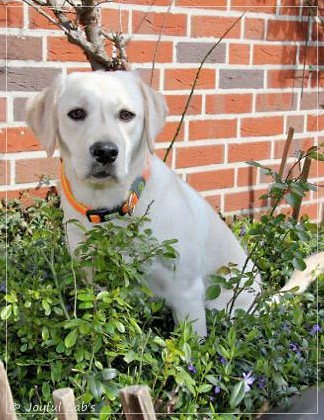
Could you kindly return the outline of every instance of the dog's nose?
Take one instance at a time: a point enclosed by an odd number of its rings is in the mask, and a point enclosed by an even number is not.
[[[118,153],[118,146],[111,142],[95,142],[90,148],[90,152],[92,156],[96,159],[96,161],[102,164],[112,163],[113,162],[117,159]]]

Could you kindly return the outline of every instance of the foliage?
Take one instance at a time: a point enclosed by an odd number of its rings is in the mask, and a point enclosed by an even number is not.
[[[272,404],[287,403],[290,396],[304,388],[316,383],[318,354],[317,337],[323,327],[323,308],[317,313],[314,287],[304,296],[287,295],[280,304],[266,303],[269,294],[285,280],[294,266],[302,266],[303,257],[316,248],[316,230],[306,217],[299,223],[281,215],[271,218],[266,216],[258,222],[245,219],[233,222],[233,229],[250,249],[256,243],[260,244],[253,257],[266,280],[264,298],[258,300],[258,316],[254,308],[248,313],[238,311],[230,317],[231,310],[208,312],[209,337],[201,344],[188,322],[173,328],[171,314],[161,301],[153,300],[144,279],[151,261],[160,257],[173,269],[178,258],[172,240],[160,244],[145,226],[147,217],[124,219],[117,224],[110,222],[88,231],[85,242],[78,248],[78,259],[72,260],[65,245],[65,231],[56,201],[37,201],[34,206],[24,210],[18,201],[2,207],[0,218],[1,239],[0,243],[1,297],[1,317],[7,328],[7,337],[2,336],[0,354],[8,364],[8,375],[22,418],[27,418],[28,410],[46,411],[48,418],[54,418],[51,394],[54,389],[69,386],[74,389],[79,412],[93,414],[84,418],[119,418],[120,409],[119,389],[127,385],[145,383],[150,386],[157,412],[168,413],[167,418],[179,418],[190,419],[204,412],[206,419],[218,413],[233,413],[218,418],[234,418],[242,413],[258,412],[266,401]],[[216,294],[218,285],[235,287],[241,284],[238,269],[233,265],[219,270],[211,280]],[[250,273],[243,273],[248,288]],[[92,280],[88,280],[89,269],[93,271]],[[5,283],[7,273],[7,292]]]

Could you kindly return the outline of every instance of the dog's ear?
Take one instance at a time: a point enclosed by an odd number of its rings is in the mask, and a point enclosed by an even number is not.
[[[142,81],[140,81],[142,91],[144,100],[144,131],[146,139],[149,149],[152,154],[154,153],[154,143],[155,139],[160,132],[164,128],[167,112],[167,108],[165,100],[162,94],[154,90],[148,86]]]
[[[60,77],[49,87],[34,96],[33,98],[29,99],[26,105],[26,114],[25,118],[28,125],[44,147],[49,158],[54,153],[58,127],[56,108],[56,101],[62,82],[62,78]]]

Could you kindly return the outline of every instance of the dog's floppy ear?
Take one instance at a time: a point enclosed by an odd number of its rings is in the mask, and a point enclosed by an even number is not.
[[[154,143],[155,139],[160,132],[164,128],[167,112],[167,108],[165,100],[162,94],[154,90],[148,86],[142,81],[140,81],[142,91],[144,100],[144,132],[149,149],[153,155],[154,149]]]
[[[56,101],[60,87],[62,83],[62,79],[58,78],[52,85],[28,100],[26,107],[26,121],[28,125],[44,147],[49,158],[54,153],[58,127],[56,111]]]

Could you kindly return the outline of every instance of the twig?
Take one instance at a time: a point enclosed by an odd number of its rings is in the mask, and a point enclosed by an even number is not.
[[[310,169],[312,159],[308,156],[307,156],[304,162],[304,163],[301,175],[300,174],[300,179],[305,182],[307,181]],[[295,205],[293,209],[292,217],[295,219],[298,219],[302,202],[302,197],[300,197]]]
[[[155,64],[162,36],[163,33],[166,25],[167,18],[170,12],[172,5],[173,0],[169,0],[169,3],[168,8],[165,14],[163,22],[155,48],[153,57],[152,62],[152,66],[150,82],[150,86],[152,86],[154,76]]]
[[[279,172],[279,177],[281,180],[283,173],[284,169],[287,159],[289,151],[293,138],[294,132],[294,128],[290,127],[289,129],[287,138],[285,144],[283,154],[281,161]]]
[[[246,13],[245,11],[240,17],[236,19],[234,23],[227,29],[219,39],[207,53],[204,57],[197,71],[191,90],[183,112],[175,134],[167,150],[163,160],[166,161],[169,154],[177,138],[181,128],[191,100],[191,98],[195,90],[196,85],[202,68],[206,61],[209,56],[214,50],[221,42],[224,38],[232,29],[244,16]]]

